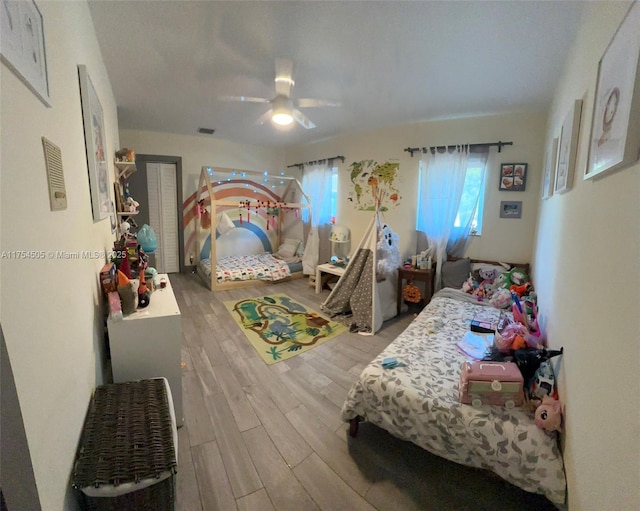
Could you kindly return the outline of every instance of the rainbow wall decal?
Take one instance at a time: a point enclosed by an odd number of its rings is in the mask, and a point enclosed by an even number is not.
[[[223,211],[230,217],[236,227],[245,229],[257,237],[263,245],[265,251],[272,251],[277,242],[277,231],[271,227],[266,228],[270,218],[266,208],[251,208],[250,215],[250,221],[247,221],[247,208],[240,208],[240,202],[247,201],[277,202],[281,200],[276,193],[263,185],[247,179],[238,179],[229,181],[212,181],[215,199],[237,200],[239,207],[219,207],[215,209],[217,214]],[[193,192],[183,203],[183,222],[185,245],[185,254],[188,260],[190,255],[196,256],[195,251],[196,232],[195,223],[198,219],[196,212],[198,198],[205,198],[208,191],[204,186],[199,193]],[[200,228],[201,234],[202,253],[210,253],[211,235],[205,235]],[[210,202],[206,199],[209,211],[211,211]],[[242,222],[239,221],[242,213]]]

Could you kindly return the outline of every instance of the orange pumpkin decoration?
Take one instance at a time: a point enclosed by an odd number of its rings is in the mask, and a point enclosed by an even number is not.
[[[404,287],[403,292],[403,296],[405,300],[410,303],[417,303],[421,301],[422,297],[421,291],[419,287],[410,282]]]

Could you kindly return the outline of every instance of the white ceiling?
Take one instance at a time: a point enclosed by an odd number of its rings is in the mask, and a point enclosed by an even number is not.
[[[260,1],[91,1],[90,9],[118,107],[119,127],[195,135],[199,127],[215,128],[214,138],[255,145],[282,146],[314,142],[341,134],[427,120],[527,110],[547,110],[585,4],[581,1],[358,1],[312,1],[290,2]],[[294,60],[294,98],[320,98],[340,101],[343,106],[302,109],[318,127],[309,131],[294,123],[289,129],[277,128],[270,122],[257,126],[256,122],[270,105],[222,102],[216,98],[229,94],[273,98],[275,58]]]

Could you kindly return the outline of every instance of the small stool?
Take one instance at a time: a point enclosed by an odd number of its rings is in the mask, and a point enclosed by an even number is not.
[[[124,383],[104,385],[96,388],[86,416],[73,474],[73,487],[81,492],[83,509],[94,511],[173,511],[175,498],[175,475],[177,471],[177,429],[170,388],[165,377]]]

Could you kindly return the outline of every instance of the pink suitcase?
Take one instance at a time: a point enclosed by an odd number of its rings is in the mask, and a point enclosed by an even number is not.
[[[484,405],[496,405],[511,408],[522,405],[524,400],[523,387],[523,376],[515,363],[508,362],[476,361],[472,363],[464,362],[461,368],[459,391],[460,402],[478,407]]]

